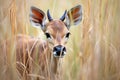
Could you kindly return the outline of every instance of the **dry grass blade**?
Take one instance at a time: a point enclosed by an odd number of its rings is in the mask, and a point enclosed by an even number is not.
[[[20,80],[21,78],[20,74],[16,70],[16,64],[17,64],[21,65],[23,69],[21,69],[26,71],[27,66],[21,63],[15,61],[16,59],[15,48],[16,50],[15,41],[16,40],[15,36],[20,33],[35,36],[41,36],[41,31],[38,30],[34,28],[31,28],[31,26],[29,23],[29,16],[30,6],[36,6],[45,11],[48,9],[50,9],[52,13],[52,16],[58,18],[63,12],[63,11],[79,4],[81,4],[83,9],[83,19],[81,24],[76,27],[72,26],[70,30],[72,35],[71,34],[70,39],[67,45],[67,54],[64,58],[64,59],[59,61],[59,63],[62,63],[62,67],[63,71],[58,73],[62,74],[58,77],[62,77],[62,80],[120,80],[120,59],[119,61],[120,53],[120,23],[120,4],[119,6],[120,0],[67,0],[27,0],[4,0],[0,0],[0,80]],[[45,80],[47,78],[38,74],[40,70],[39,67],[37,59],[34,62],[29,54],[30,61],[31,59],[35,65],[35,69],[34,73],[28,74],[26,75],[31,78],[32,76],[33,80],[38,78],[41,79]],[[46,69],[49,73],[48,78],[50,77],[50,71],[48,67],[48,63],[47,61],[46,63]],[[31,53],[37,41],[36,41],[30,50],[28,50],[28,53]],[[10,39],[9,46],[6,45],[9,44],[5,42],[9,39]],[[58,64],[59,68],[57,69],[61,69],[61,68]],[[51,61],[50,60],[52,66],[52,59]]]
[[[32,77],[36,77],[37,79],[37,77],[43,80],[45,80],[45,77],[35,74],[28,74],[28,76]]]

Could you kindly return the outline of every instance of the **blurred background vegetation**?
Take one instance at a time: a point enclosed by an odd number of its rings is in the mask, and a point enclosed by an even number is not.
[[[34,6],[39,8],[45,12],[50,8],[50,12],[53,17],[59,19],[66,9],[68,10],[73,7],[79,4],[82,5],[83,11],[83,19],[81,23],[77,26],[72,26],[70,30],[72,34],[68,43],[67,46],[68,51],[67,54],[62,61],[63,65],[62,63],[63,72],[61,75],[63,78],[63,80],[120,80],[120,30],[120,0],[0,0],[0,43],[4,42],[5,39],[8,39],[18,34],[24,34],[31,35],[37,37],[41,37],[42,31],[38,29],[32,27],[29,22],[29,18],[30,6]],[[15,66],[15,62],[13,58],[14,57],[12,53],[13,53],[14,47],[11,47],[9,53],[10,53],[8,59],[7,65],[4,65],[4,60],[0,51],[0,80],[7,80],[5,79],[12,80],[19,80],[19,78],[17,74],[16,73]],[[14,40],[10,42],[12,43]],[[7,74],[5,73],[7,70]]]

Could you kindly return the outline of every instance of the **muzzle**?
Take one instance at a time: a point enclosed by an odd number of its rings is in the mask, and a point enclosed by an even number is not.
[[[56,57],[61,57],[62,58],[66,53],[66,48],[61,45],[57,45],[59,46],[55,46],[53,49],[53,55]]]

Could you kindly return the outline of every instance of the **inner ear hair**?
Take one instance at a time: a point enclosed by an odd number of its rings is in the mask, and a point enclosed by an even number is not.
[[[30,10],[31,10],[30,13],[30,22],[34,28],[35,26],[36,28],[41,27],[42,30],[45,31],[46,24],[45,20],[46,22],[46,17],[44,12],[41,10],[33,6],[32,6]]]
[[[80,23],[82,19],[82,6],[80,5],[78,5],[72,8],[67,12],[66,21],[67,25],[71,25],[69,26],[73,25],[76,25]]]

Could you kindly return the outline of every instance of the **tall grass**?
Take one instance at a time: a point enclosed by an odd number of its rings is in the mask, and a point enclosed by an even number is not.
[[[61,75],[63,78],[63,80],[120,80],[120,59],[119,61],[120,53],[120,24],[119,26],[120,20],[120,4],[119,6],[120,0],[48,0],[3,0],[5,1],[0,0],[0,80],[18,80],[20,79],[19,74],[17,74],[14,50],[16,46],[13,46],[14,42],[15,39],[11,38],[20,33],[22,34],[26,34],[36,36],[42,36],[39,34],[43,33],[39,30],[31,27],[29,23],[29,14],[30,6],[34,5],[34,6],[38,7],[46,12],[48,8],[52,14],[53,17],[58,18],[62,15],[65,9],[69,9],[78,4],[81,4],[83,8],[83,19],[81,23],[76,27],[72,26],[70,30],[72,34],[69,41],[67,45],[67,53],[68,53],[64,58],[62,62],[62,66],[63,70]],[[2,53],[2,49],[6,46],[2,46],[2,43],[8,39],[12,39],[7,47],[7,55],[4,55],[4,53]]]

